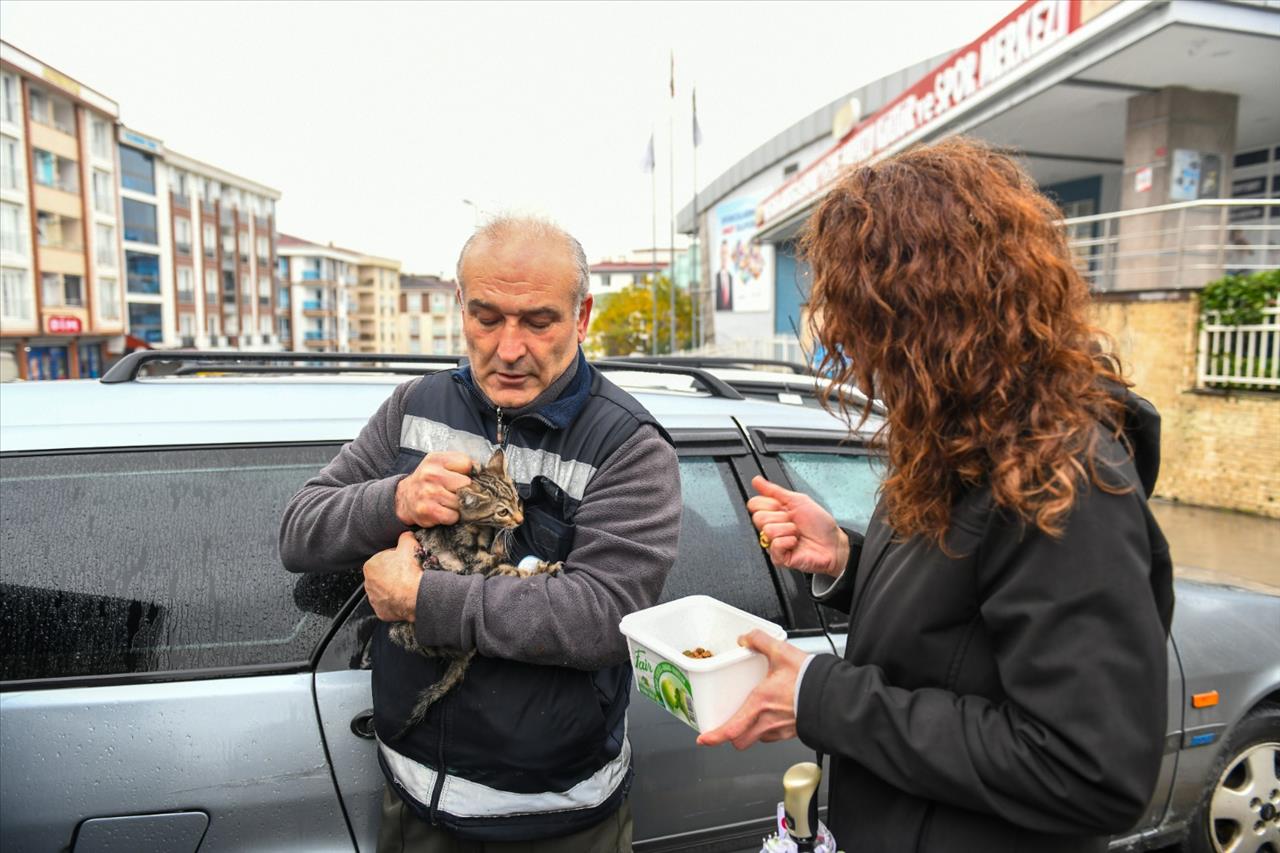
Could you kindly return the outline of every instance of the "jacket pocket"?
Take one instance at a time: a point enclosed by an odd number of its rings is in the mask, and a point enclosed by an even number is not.
[[[524,521],[516,535],[517,559],[531,554],[548,563],[565,560],[572,549],[575,535],[575,526],[568,520],[571,516],[568,496],[546,477],[537,476],[530,485],[529,495],[524,501]]]

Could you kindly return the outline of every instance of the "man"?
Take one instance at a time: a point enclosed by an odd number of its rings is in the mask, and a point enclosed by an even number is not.
[[[734,281],[730,266],[729,248],[727,241],[722,240],[720,244],[719,257],[719,268],[715,276],[716,294],[716,311],[729,311],[733,309],[733,287]]]
[[[676,553],[681,503],[676,456],[667,436],[643,407],[588,365],[578,346],[585,337],[592,305],[585,254],[577,240],[555,226],[529,218],[503,218],[479,230],[461,250],[457,284],[469,365],[402,384],[349,446],[291,499],[281,527],[281,555],[290,570],[332,569],[364,564],[365,590],[380,621],[372,639],[374,718],[386,787],[378,850],[507,850],[516,841],[520,850],[630,851],[631,821],[626,799],[632,776],[625,721],[631,686],[626,646],[616,626],[625,614],[655,604]],[[512,557],[565,562],[562,574],[525,577],[463,575],[419,569],[409,529],[457,522],[457,490],[468,483],[472,460],[483,462],[500,445],[524,501],[524,521],[516,535]],[[443,674],[443,661],[408,652],[388,639],[387,621],[411,621],[420,645],[478,651],[462,682],[431,707],[425,720],[393,743],[420,691]]]

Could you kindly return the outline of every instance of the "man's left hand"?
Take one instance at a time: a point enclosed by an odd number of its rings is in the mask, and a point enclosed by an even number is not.
[[[413,533],[406,531],[400,535],[396,548],[381,551],[364,563],[365,590],[371,606],[378,618],[384,621],[415,621],[417,594],[423,571],[415,555],[418,545]]]
[[[745,749],[758,741],[771,742],[793,738],[797,735],[794,701],[795,687],[800,667],[807,656],[802,650],[783,641],[777,640],[760,630],[755,630],[739,638],[740,645],[765,655],[769,661],[769,670],[765,678],[748,697],[738,712],[719,728],[701,734],[697,739],[698,745],[717,745],[730,740],[738,750]]]

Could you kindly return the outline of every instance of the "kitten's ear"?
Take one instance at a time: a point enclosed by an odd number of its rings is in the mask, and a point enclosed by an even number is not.
[[[486,467],[488,471],[496,475],[501,475],[505,474],[505,459],[503,449],[498,449],[493,454]]]

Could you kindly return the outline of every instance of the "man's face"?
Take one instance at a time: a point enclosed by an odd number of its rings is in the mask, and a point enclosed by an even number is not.
[[[463,262],[462,276],[467,288],[458,294],[463,309],[463,331],[474,377],[493,404],[503,408],[518,408],[529,404],[576,359],[577,345],[585,338],[592,302],[589,295],[576,312],[573,303],[579,275],[568,248],[558,240],[517,237],[501,241],[489,240],[473,245]]]

